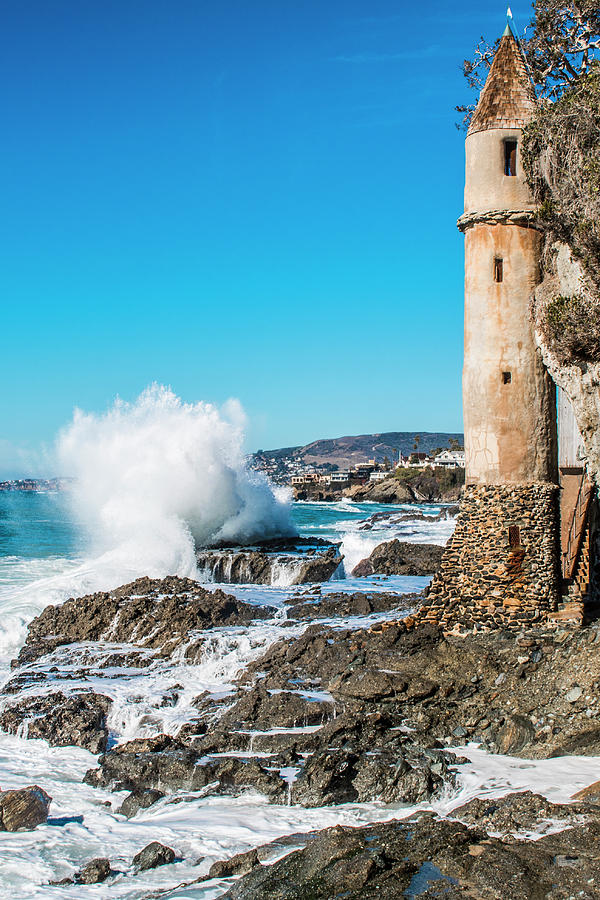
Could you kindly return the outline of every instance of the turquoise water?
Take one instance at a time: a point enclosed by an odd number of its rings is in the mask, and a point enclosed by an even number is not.
[[[0,557],[17,557],[23,559],[42,559],[55,558],[76,559],[86,552],[90,539],[76,523],[69,505],[69,495],[65,493],[1,492],[0,497]],[[365,503],[351,503],[342,501],[337,503],[294,503],[291,512],[292,520],[302,536],[317,536],[325,539],[339,540],[350,531],[356,531],[358,526],[370,517],[377,514],[410,514],[414,511],[436,513],[441,507],[433,505],[414,506]],[[405,534],[425,531],[422,523],[413,523],[404,525]],[[377,534],[389,530],[389,525],[384,520],[376,530]]]
[[[84,552],[86,542],[83,533],[77,528],[69,511],[67,495],[61,493],[0,492],[0,557],[42,558],[55,557],[74,557]]]

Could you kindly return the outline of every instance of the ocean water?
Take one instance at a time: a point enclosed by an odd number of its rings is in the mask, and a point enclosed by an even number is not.
[[[259,794],[250,793],[235,799],[186,793],[173,794],[129,820],[115,812],[126,794],[93,789],[81,783],[86,770],[96,764],[95,756],[78,748],[50,748],[45,742],[0,733],[0,789],[40,784],[53,798],[49,823],[30,832],[0,834],[0,898],[90,898],[139,900],[146,897],[217,898],[231,882],[190,883],[207,872],[212,862],[292,832],[392,818],[414,811],[375,803],[313,809],[269,805]],[[132,519],[133,497],[112,499],[111,515],[117,520],[114,537],[98,544],[94,530],[82,525],[81,498],[67,494],[0,494],[0,684],[10,676],[9,664],[25,638],[27,623],[47,605],[97,589],[108,589],[143,575],[194,574],[189,561],[190,532],[183,519],[170,522],[171,509],[158,508],[155,522],[147,522],[139,540],[124,539],[123,519]],[[307,624],[284,628],[284,601],[290,592],[282,579],[274,586],[237,585],[226,588],[248,602],[273,604],[280,609],[272,619],[244,628],[218,628],[211,632],[211,643],[199,664],[191,665],[180,654],[133,673],[94,667],[93,652],[86,651],[86,673],[68,680],[70,690],[97,689],[114,700],[108,723],[113,743],[164,732],[175,734],[191,715],[193,698],[203,691],[226,693],[239,670],[277,639],[301,634]],[[423,589],[428,578],[351,578],[350,569],[379,542],[394,538],[444,544],[455,526],[452,517],[438,518],[442,506],[384,506],[343,502],[290,504],[286,497],[279,499],[288,521],[301,534],[339,540],[345,564],[322,591],[393,590],[401,594]],[[460,788],[438,799],[431,807],[444,814],[475,796],[498,796],[513,789],[534,787],[555,801],[566,801],[574,791],[597,779],[598,760],[574,758],[533,762],[488,756],[473,746],[463,750],[472,762],[462,770]],[[106,855],[119,875],[101,885],[52,887],[47,882],[72,875],[91,858]],[[136,875],[131,866],[132,856],[154,839],[174,848],[178,860],[172,865]],[[77,647],[58,651],[54,662],[60,674],[72,675],[78,667]],[[162,696],[175,684],[181,686],[176,706],[161,706]],[[50,692],[53,683],[45,681],[30,690]],[[358,618],[351,621],[358,627],[366,622]],[[165,550],[165,534],[172,540]]]

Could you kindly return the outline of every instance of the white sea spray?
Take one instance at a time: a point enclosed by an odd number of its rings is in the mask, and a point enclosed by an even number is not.
[[[293,534],[289,497],[283,496],[262,474],[250,471],[244,462],[243,437],[245,418],[239,403],[231,401],[221,410],[206,402],[185,403],[166,387],[154,385],[145,390],[133,404],[117,400],[107,412],[98,414],[76,411],[72,423],[63,430],[58,440],[58,456],[64,469],[76,478],[72,495],[73,509],[98,551],[137,560],[142,573],[196,575],[194,545],[205,546],[224,541],[243,544],[253,540]]]

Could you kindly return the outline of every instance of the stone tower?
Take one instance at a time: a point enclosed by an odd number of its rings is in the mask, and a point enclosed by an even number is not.
[[[556,608],[560,591],[557,488],[556,392],[536,347],[529,312],[530,297],[540,278],[541,235],[534,225],[534,207],[521,166],[521,134],[535,107],[535,95],[518,42],[507,25],[480,97],[466,139],[465,211],[457,223],[465,235],[465,333],[463,396],[467,486],[455,530],[428,596],[430,618],[448,625],[461,618],[465,624],[515,624],[536,620]]]

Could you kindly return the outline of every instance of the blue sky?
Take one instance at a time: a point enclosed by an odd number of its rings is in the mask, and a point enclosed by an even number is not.
[[[270,0],[205,2],[186,0],[25,0],[3,6],[1,68],[3,129],[0,270],[3,317],[0,470],[14,469],[15,448],[35,450],[70,419],[74,406],[101,411],[118,395],[131,400],[151,381],[168,384],[187,401],[240,399],[250,418],[248,448],[283,446],[341,434],[394,430],[461,430],[463,247],[454,223],[462,207],[464,135],[456,130],[454,104],[470,99],[459,68],[481,34],[494,38],[504,29],[504,6],[498,2],[408,4],[386,0]],[[518,26],[529,20],[529,5],[512,4]]]

